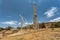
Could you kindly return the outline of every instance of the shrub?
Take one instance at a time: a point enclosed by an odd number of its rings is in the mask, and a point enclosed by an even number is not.
[[[17,27],[18,30],[22,29],[20,28],[22,27]]]
[[[6,30],[10,30],[14,28],[10,26],[9,26],[4,29]]]
[[[0,31],[4,30],[4,28],[0,28]]]

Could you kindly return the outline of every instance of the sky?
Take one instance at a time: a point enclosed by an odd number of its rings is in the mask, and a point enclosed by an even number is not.
[[[26,25],[34,23],[33,22],[33,17],[34,7],[34,3],[36,3],[36,7],[37,19],[38,23],[45,22],[55,22],[60,21],[60,0],[0,0],[0,27],[5,27],[9,25],[12,26],[16,27],[17,26],[21,24],[21,20],[23,20],[22,18],[24,18],[24,26]],[[21,16],[22,16],[23,17],[21,17]]]

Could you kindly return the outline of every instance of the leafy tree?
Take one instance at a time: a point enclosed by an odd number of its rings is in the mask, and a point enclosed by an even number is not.
[[[4,28],[0,28],[0,31],[4,30]]]
[[[41,23],[40,25],[39,23],[39,30],[41,28],[45,28],[45,23]]]
[[[22,29],[20,28],[22,27],[17,27],[18,30]]]
[[[30,25],[30,29],[34,29],[34,27]]]
[[[27,29],[27,27],[23,27],[23,29]]]
[[[9,26],[4,29],[6,30],[10,30],[14,28],[10,26]]]
[[[53,23],[52,24],[52,28],[60,28],[60,22],[55,22]]]
[[[54,30],[55,26],[56,25],[52,23],[52,27],[51,25],[52,30]]]
[[[58,22],[54,25],[58,28],[60,28],[60,22]]]

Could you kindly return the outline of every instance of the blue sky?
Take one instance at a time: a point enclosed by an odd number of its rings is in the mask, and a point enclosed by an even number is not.
[[[33,8],[34,10],[33,5],[34,7],[33,3],[35,2],[37,6],[37,18],[38,22],[41,22],[39,23],[44,22],[53,22],[60,21],[60,0],[0,0],[0,27],[5,27],[9,25],[14,26],[16,26],[20,24],[21,22],[21,17],[19,16],[20,14],[26,19],[25,24],[29,24],[27,23],[32,24],[33,18],[33,10],[34,12]]]

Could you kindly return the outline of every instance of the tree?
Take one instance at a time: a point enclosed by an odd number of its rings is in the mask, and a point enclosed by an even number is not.
[[[53,31],[55,27],[56,29],[56,23],[52,23],[52,26],[51,27]]]
[[[26,25],[24,28],[23,26],[23,29],[27,29]]]
[[[4,28],[0,28],[0,31],[4,30]]]
[[[41,28],[45,28],[45,23],[41,23],[40,25],[39,23],[39,30]]]
[[[14,28],[10,26],[9,26],[4,29],[6,30],[10,30]]]
[[[33,25],[30,25],[30,29],[34,29]]]
[[[22,27],[17,27],[18,30],[22,29],[20,28]]]
[[[60,28],[60,22],[58,22],[54,25],[58,28]]]
[[[45,28],[45,26],[43,22],[42,24],[42,28]]]

